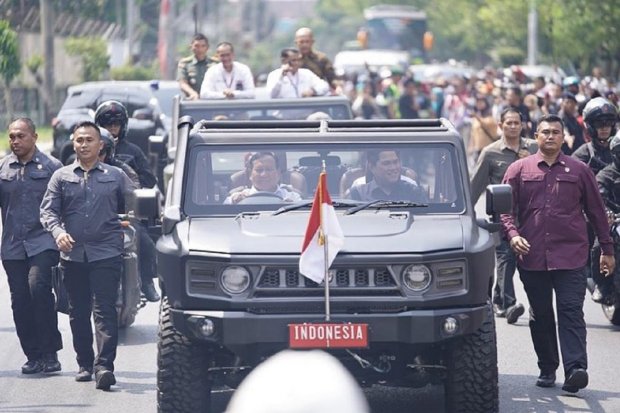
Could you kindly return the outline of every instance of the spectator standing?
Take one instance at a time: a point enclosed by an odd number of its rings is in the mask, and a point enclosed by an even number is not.
[[[302,56],[301,67],[310,70],[322,79],[326,81],[332,88],[336,89],[335,79],[336,80],[335,70],[332,63],[325,53],[320,52],[313,49],[314,42],[313,33],[311,29],[307,27],[302,27],[295,32],[295,43]]]
[[[472,114],[472,121],[470,147],[468,148],[469,156],[472,157],[474,162],[477,162],[481,152],[484,148],[498,139],[498,125],[491,112],[491,107],[488,98],[483,95],[478,95],[476,98],[474,110]]]
[[[298,50],[294,48],[286,48],[281,51],[281,56],[282,66],[269,73],[266,86],[267,92],[271,98],[295,98],[317,96],[321,96],[329,93],[329,85],[315,74],[308,69],[300,68],[301,60],[301,56]]]
[[[589,247],[584,212],[592,225],[603,251],[600,260],[601,270],[613,273],[615,265],[612,242],[603,201],[598,191],[594,174],[586,165],[562,153],[561,148],[564,138],[563,123],[557,115],[547,115],[541,119],[535,135],[539,148],[537,153],[509,165],[503,181],[512,187],[513,205],[512,214],[503,214],[501,218],[505,234],[518,258],[518,268],[530,305],[530,329],[540,371],[536,385],[540,387],[551,387],[555,385],[556,370],[559,366],[558,339],[561,347],[565,381],[562,390],[575,393],[588,385],[586,338],[586,327],[583,310],[586,287],[585,267],[589,253]],[[558,325],[557,336],[553,301],[555,292]]]
[[[126,212],[126,195],[135,188],[129,179],[120,169],[101,163],[98,158],[103,145],[98,126],[88,121],[77,124],[73,134],[73,143],[77,158],[73,164],[60,168],[52,175],[41,205],[41,221],[45,229],[52,234],[61,253],[61,263],[64,268],[64,280],[70,307],[70,322],[79,370],[74,380],[82,382],[91,380],[94,371],[97,389],[108,390],[117,382],[113,373],[118,339],[118,322],[116,304],[122,267],[123,237],[118,214]],[[91,312],[94,316],[95,334],[97,345],[96,358],[93,349],[93,334],[91,324]]]
[[[400,116],[403,119],[414,119],[419,118],[418,110],[417,93],[416,86],[415,82],[413,78],[407,78],[404,83],[404,89],[403,93],[398,100],[398,104]]]
[[[500,139],[484,148],[479,157],[473,172],[471,182],[473,202],[477,202],[487,185],[501,183],[508,168],[511,164],[536,152],[538,148],[536,142],[532,139],[521,137],[522,123],[520,114],[516,108],[508,107],[501,114],[499,126],[502,132]],[[517,303],[513,280],[517,265],[517,259],[511,248],[507,239],[503,236],[500,243],[496,248],[496,270],[497,276],[492,299],[494,312],[497,317],[506,317],[508,324],[514,324],[524,312],[524,305]]]
[[[195,100],[199,98],[201,86],[204,76],[208,68],[217,63],[217,62],[207,56],[209,47],[208,38],[200,32],[193,36],[190,46],[192,54],[179,60],[177,71],[177,79],[181,88],[188,99]]]
[[[37,136],[35,124],[29,118],[18,118],[9,124],[8,131],[11,153],[0,161],[0,204],[2,216],[2,237],[0,253],[8,279],[15,328],[23,351],[28,360],[21,368],[22,374],[32,374],[42,372],[50,373],[62,370],[57,358],[57,351],[62,349],[62,338],[57,326],[57,313],[54,307],[54,297],[52,293],[52,267],[58,264],[59,254],[53,238],[42,227],[39,216],[39,207],[51,176],[58,169],[62,166],[59,161],[41,152],[36,146]]]
[[[222,42],[217,45],[216,52],[220,63],[214,65],[208,69],[204,77],[200,92],[200,97],[204,99],[241,99],[254,98],[255,94],[255,87],[252,72],[248,66],[240,62],[234,61],[234,49],[232,44],[228,42]]]
[[[564,123],[565,127],[565,137],[564,142],[562,145],[562,152],[567,155],[571,155],[585,143],[583,129],[577,118],[577,100],[575,96],[569,92],[565,92],[562,97],[561,109],[558,114]]]

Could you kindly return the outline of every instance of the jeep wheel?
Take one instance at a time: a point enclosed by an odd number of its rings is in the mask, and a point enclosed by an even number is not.
[[[495,323],[491,306],[489,303],[487,320],[483,324],[474,334],[455,341],[449,347],[447,357],[447,366],[448,370],[445,385],[446,411],[452,413],[495,413],[499,410],[498,391],[498,374]]]
[[[160,315],[160,321],[158,339],[158,351],[157,362],[158,366],[157,379],[157,397],[159,413],[211,413],[211,383],[208,372],[208,358],[205,348],[193,342],[187,337],[175,330],[172,323],[169,304],[165,296],[161,302]]]

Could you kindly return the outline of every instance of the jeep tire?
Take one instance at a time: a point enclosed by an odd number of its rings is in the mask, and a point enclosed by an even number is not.
[[[164,297],[161,304],[159,325],[157,362],[158,366],[157,381],[157,400],[159,413],[211,413],[211,382],[208,371],[208,358],[206,348],[192,341],[187,337],[178,332],[173,326],[170,311],[170,306],[166,297]]]
[[[447,376],[445,382],[445,389],[446,411],[450,413],[497,413],[499,408],[498,386],[497,345],[496,341],[495,322],[490,303],[489,303],[486,322],[473,334],[457,340],[449,345],[447,353]]]

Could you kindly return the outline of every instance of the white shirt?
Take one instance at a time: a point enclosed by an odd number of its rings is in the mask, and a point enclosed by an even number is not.
[[[299,68],[295,74],[288,73],[282,77],[282,69],[279,68],[272,71],[268,76],[266,86],[267,94],[273,98],[296,98],[303,97],[303,93],[314,89],[314,95],[319,96],[326,95],[329,91],[329,85],[323,80],[308,69],[303,68]]]
[[[224,68],[221,62],[209,68],[205,74],[200,91],[200,98],[205,99],[225,99],[226,97],[222,92],[226,89],[232,89],[235,98],[249,99],[254,98],[255,90],[254,80],[250,68],[246,65],[235,61],[231,72],[227,72]]]

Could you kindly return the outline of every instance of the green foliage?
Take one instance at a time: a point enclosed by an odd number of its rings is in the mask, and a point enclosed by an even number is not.
[[[81,59],[82,67],[82,81],[93,81],[100,80],[101,76],[108,68],[108,63],[109,57],[107,53],[107,47],[106,43],[102,38],[94,37],[89,37],[75,38],[68,38],[65,45],[66,52],[71,56],[75,56]]]
[[[44,59],[42,55],[36,54],[30,57],[25,63],[25,64],[28,69],[33,75],[37,73],[40,67],[41,68],[42,67],[44,63]]]
[[[110,75],[111,79],[116,80],[149,80],[157,77],[156,72],[153,67],[144,67],[128,65],[112,68],[110,71]]]
[[[10,28],[8,21],[4,20],[0,20],[0,75],[5,85],[8,86],[11,82],[19,73],[21,69],[18,46],[18,40],[17,33]]]
[[[502,47],[498,47],[495,49],[496,59],[503,67],[507,67],[513,65],[518,65],[525,61],[526,57],[526,52],[522,48],[510,46],[504,46]]]

